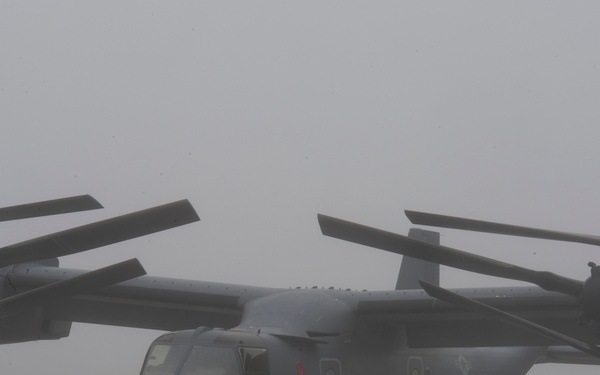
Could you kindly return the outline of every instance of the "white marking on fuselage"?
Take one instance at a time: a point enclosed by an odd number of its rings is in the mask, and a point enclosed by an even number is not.
[[[459,355],[456,361],[455,360],[456,368],[457,368],[461,371],[462,375],[468,375],[470,370],[472,369],[472,363],[471,361],[467,361],[465,357],[463,355]]]

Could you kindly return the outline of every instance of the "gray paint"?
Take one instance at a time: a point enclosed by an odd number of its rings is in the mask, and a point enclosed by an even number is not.
[[[422,280],[438,286],[440,282],[439,271],[439,264],[437,264],[409,257],[404,257],[401,266],[395,290],[410,289],[422,289],[417,281]],[[417,228],[411,228],[408,233],[408,237],[419,240],[438,245],[440,244],[439,236],[438,232],[429,231]]]
[[[572,356],[558,350],[547,353],[547,347],[556,343],[433,299],[420,290],[359,291],[314,288],[278,289],[142,276],[132,280],[64,300],[41,302],[42,306],[28,314],[13,315],[22,321],[10,320],[2,339],[6,343],[68,336],[71,321],[160,329],[182,330],[176,337],[204,340],[202,345],[232,346],[237,354],[237,345],[245,341],[263,342],[268,351],[271,371],[278,374],[293,373],[300,366],[309,373],[326,371],[335,363],[338,371],[352,375],[402,373],[410,374],[453,373],[524,374],[537,362],[600,363],[584,355]],[[587,327],[577,324],[581,309],[576,300],[568,296],[535,288],[506,288],[457,290],[459,294],[525,317],[578,339],[599,342]],[[28,262],[16,265],[6,273],[3,294],[18,294],[50,285],[57,281],[77,279],[83,272]],[[222,330],[201,329],[192,334],[189,330],[207,323]],[[422,272],[409,272],[405,280],[422,276]],[[66,329],[59,332],[62,322],[67,322]],[[431,269],[431,265],[420,265],[421,270]],[[15,325],[28,329],[15,330]],[[403,264],[400,273],[407,271]]]

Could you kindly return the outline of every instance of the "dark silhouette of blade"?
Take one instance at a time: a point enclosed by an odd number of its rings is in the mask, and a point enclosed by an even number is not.
[[[597,236],[548,230],[505,224],[441,215],[414,211],[405,210],[405,214],[413,224],[424,225],[464,230],[525,237],[580,243],[594,245],[600,245],[600,237]]]
[[[0,248],[0,267],[18,263],[50,258],[81,252],[176,227],[200,220],[200,219],[187,199],[171,203],[82,226],[36,238],[9,246]]]
[[[560,292],[576,297],[580,295],[583,284],[582,282],[544,271],[535,271],[451,248],[418,241],[404,236],[354,223],[323,215],[318,215],[318,220],[323,234],[332,237],[424,260],[445,265],[451,267],[498,277],[529,282],[537,285],[546,290]]]
[[[421,286],[431,297],[439,299],[467,310],[475,312],[494,318],[522,329],[524,329],[539,335],[556,340],[560,342],[600,358],[600,348],[590,344],[585,343],[571,337],[544,327],[532,322],[511,314],[505,312],[467,297],[459,295],[450,291],[426,282],[420,281]]]
[[[32,203],[0,208],[0,221],[5,221],[53,215],[76,212],[103,208],[101,204],[89,195],[76,196],[38,202]]]
[[[146,274],[145,270],[137,259],[133,259],[119,263],[74,277],[70,279],[60,281],[35,289],[25,292],[0,300],[0,315],[6,315],[29,309],[62,299],[86,293]]]

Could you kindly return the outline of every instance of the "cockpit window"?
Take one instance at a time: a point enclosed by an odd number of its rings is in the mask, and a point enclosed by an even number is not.
[[[144,375],[174,375],[180,362],[186,352],[187,345],[154,344],[150,349],[141,374]]]
[[[269,369],[267,353],[267,349],[255,348],[246,348],[240,347],[239,350],[241,357],[245,375],[266,375],[269,373]]]
[[[238,362],[232,349],[224,347],[207,347],[195,346],[192,350],[182,370],[181,375],[240,375]]]

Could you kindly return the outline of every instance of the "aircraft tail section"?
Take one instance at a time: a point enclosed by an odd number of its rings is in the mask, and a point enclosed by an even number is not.
[[[569,364],[594,365],[600,365],[600,358],[598,358],[571,347],[561,346],[552,346],[547,348],[546,352],[538,360],[535,364],[545,364],[550,363]]]
[[[439,264],[429,262],[420,260],[406,256],[404,256],[402,262],[395,290],[414,289],[422,289],[417,281],[422,280],[435,285],[439,285]],[[438,232],[430,231],[414,228],[409,231],[408,237],[421,241],[439,245],[440,243],[440,236]]]

